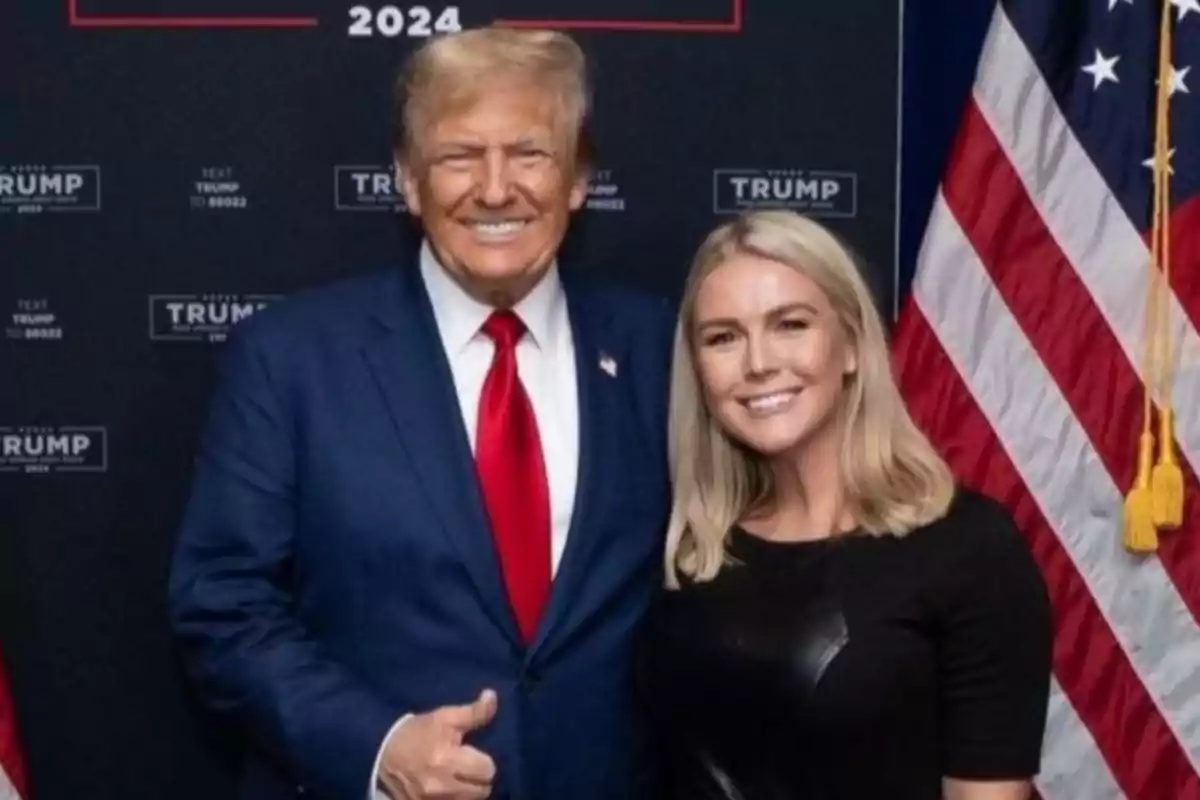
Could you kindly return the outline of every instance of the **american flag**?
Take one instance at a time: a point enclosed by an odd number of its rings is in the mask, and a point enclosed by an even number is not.
[[[0,659],[0,800],[28,800],[29,796],[26,792],[21,750],[19,745],[14,710],[12,706],[4,664]]]
[[[914,283],[898,323],[895,352],[902,389],[917,420],[948,457],[961,479],[1006,503],[1026,537],[1052,593],[1056,639],[1051,699],[1038,793],[1049,800],[1200,800],[1200,494],[1195,483],[1200,464],[1200,58],[1200,0],[1170,0],[1169,145],[1170,294],[1164,303],[1174,370],[1169,391],[1175,413],[1174,446],[1186,482],[1182,526],[1160,532],[1157,549],[1143,554],[1122,546],[1123,504],[1135,478],[1142,412],[1146,303],[1154,267],[1150,252],[1162,0],[1003,0],[996,9],[924,235]]]

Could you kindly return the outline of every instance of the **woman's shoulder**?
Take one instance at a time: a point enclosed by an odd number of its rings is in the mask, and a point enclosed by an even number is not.
[[[926,525],[918,531],[935,539],[940,543],[952,544],[956,547],[971,550],[1010,546],[1024,542],[1010,510],[998,500],[973,488],[959,484],[955,488],[955,494],[944,515]]]
[[[1027,570],[1034,565],[1029,545],[1008,508],[998,500],[970,487],[958,485],[952,502],[943,516],[909,535],[915,543],[921,542],[929,557],[940,563],[957,578],[964,578],[983,569],[992,574],[998,570]]]
[[[962,602],[970,598],[980,599],[1009,597],[1010,601],[1023,593],[1040,603],[1044,602],[1045,584],[1029,543],[1008,508],[998,500],[971,488],[960,486],[946,514],[921,532],[927,542],[929,559],[934,562],[938,595],[949,602]]]

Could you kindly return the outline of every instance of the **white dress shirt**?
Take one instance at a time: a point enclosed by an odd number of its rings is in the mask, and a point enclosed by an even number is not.
[[[576,494],[579,446],[579,420],[574,345],[566,301],[555,264],[536,285],[513,309],[528,330],[516,346],[517,372],[533,407],[549,485],[551,532],[551,575],[556,574],[565,546]],[[450,366],[465,429],[474,453],[478,407],[483,384],[493,358],[494,344],[480,329],[494,309],[470,297],[438,262],[427,241],[420,250],[420,271],[431,302],[440,338]],[[408,717],[404,716],[391,728],[378,753],[370,785],[375,800],[386,800],[386,795],[374,789],[384,745],[392,734]],[[474,697],[463,697],[462,702],[471,702]]]
[[[529,331],[516,346],[517,372],[533,406],[548,479],[550,500],[552,576],[561,560],[573,507],[578,466],[579,434],[577,387],[573,341],[565,295],[553,264],[544,277],[513,309]],[[494,343],[480,329],[494,309],[470,297],[440,266],[427,242],[421,249],[420,268],[432,305],[442,344],[448,358],[466,431],[474,453],[478,408],[484,380],[492,362]]]

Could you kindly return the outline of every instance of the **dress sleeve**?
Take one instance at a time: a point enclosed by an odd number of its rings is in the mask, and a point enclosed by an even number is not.
[[[1048,702],[1053,636],[1050,605],[1046,585],[1025,543],[1004,508],[982,498],[947,533],[955,540],[946,550],[953,553],[942,607],[938,656],[938,681],[940,746],[943,776],[970,780],[1031,778],[1038,773]]]

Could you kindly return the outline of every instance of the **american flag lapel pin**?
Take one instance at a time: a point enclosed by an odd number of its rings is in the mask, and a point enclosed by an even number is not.
[[[616,360],[608,354],[602,352],[600,356],[599,363],[600,369],[613,378],[617,377],[618,367]]]

